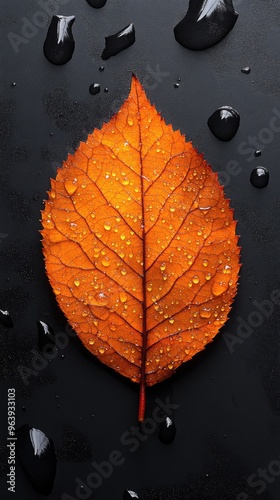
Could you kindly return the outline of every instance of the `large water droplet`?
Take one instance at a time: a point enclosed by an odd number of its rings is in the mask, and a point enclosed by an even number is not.
[[[266,188],[269,182],[269,172],[265,167],[259,166],[252,170],[250,178],[250,181],[253,186],[257,188]]]
[[[90,85],[89,90],[90,94],[93,95],[98,95],[96,94],[100,93],[100,84],[96,83],[94,83]]]
[[[54,333],[51,327],[46,323],[42,321],[38,321],[37,323],[38,333],[38,346],[41,351],[45,348],[43,347],[49,346],[49,348],[54,345],[55,345],[55,338]]]
[[[119,53],[129,47],[135,43],[135,29],[133,23],[132,23],[115,34],[105,37],[105,48],[101,56],[104,61],[115,55]]]
[[[251,70],[251,68],[247,66],[241,69],[242,74],[243,73],[246,74],[250,74]]]
[[[139,497],[137,493],[131,490],[126,490],[123,495],[123,500],[130,500],[134,498],[135,499],[139,499]]]
[[[53,442],[40,429],[32,428],[28,425],[22,425],[16,432],[17,441],[16,450],[23,469],[26,475],[36,490],[40,493],[48,496],[52,490],[56,472],[56,457]]]
[[[240,115],[236,110],[229,106],[222,106],[213,113],[208,120],[208,125],[211,131],[215,136],[217,138],[223,141],[229,141],[234,137],[238,130],[240,123]]]
[[[43,47],[44,53],[47,59],[52,63],[58,65],[62,65],[68,62],[72,57],[75,47],[75,43],[72,32],[72,26],[75,20],[75,16],[68,16],[54,15],[52,18]]]
[[[159,438],[161,442],[165,444],[169,444],[172,443],[175,437],[176,433],[176,428],[174,423],[169,417],[165,417],[164,421],[160,424],[159,429]]]
[[[9,310],[1,310],[0,308],[0,320],[4,326],[9,327],[13,327],[14,325],[11,317],[8,311]]]
[[[175,37],[178,43],[187,48],[193,50],[202,50],[211,47],[220,41],[231,31],[235,24],[239,14],[235,11],[231,0],[190,0],[188,12],[185,16],[177,25],[174,29]]]
[[[93,7],[99,9],[97,8],[101,8],[106,4],[107,0],[86,0],[89,5]]]

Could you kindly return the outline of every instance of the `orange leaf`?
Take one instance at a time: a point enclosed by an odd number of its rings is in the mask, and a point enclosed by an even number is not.
[[[133,76],[130,94],[119,112],[100,130],[94,130],[85,143],[81,143],[74,155],[70,154],[54,180],[42,216],[43,232],[43,247],[47,273],[60,307],[86,347],[101,361],[140,385],[139,419],[144,420],[145,386],[150,386],[167,378],[184,362],[189,360],[213,339],[227,319],[236,292],[239,269],[239,250],[234,217],[217,176],[203,158],[183,136],[166,124],[148,100],[138,80]]]

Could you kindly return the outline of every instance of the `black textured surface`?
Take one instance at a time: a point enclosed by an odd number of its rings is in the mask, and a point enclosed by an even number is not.
[[[44,22],[42,5],[54,5],[54,1],[15,0],[0,3],[1,50],[0,113],[0,180],[1,186],[0,209],[0,308],[10,312],[15,328],[0,326],[1,428],[0,455],[0,498],[11,498],[6,486],[7,387],[16,387],[16,427],[27,424],[43,430],[53,440],[58,456],[58,466],[51,500],[82,497],[98,500],[121,499],[125,489],[136,491],[143,500],[256,500],[280,500],[280,478],[276,473],[280,458],[280,345],[279,328],[280,308],[274,291],[280,289],[279,274],[279,209],[280,89],[279,82],[280,4],[273,0],[237,0],[233,2],[239,17],[233,30],[216,46],[201,52],[188,51],[175,41],[173,29],[187,12],[187,1],[155,0],[130,1],[108,0],[104,8],[94,9],[85,0],[56,2],[58,14],[77,17],[72,30],[76,45],[71,62],[55,67],[44,58],[43,46],[48,26],[34,26]],[[59,310],[45,274],[39,234],[42,202],[59,165],[93,129],[109,119],[120,107],[129,90],[132,71],[142,81],[149,97],[168,123],[185,134],[219,173],[237,218],[242,250],[242,266],[239,290],[228,322],[210,346],[169,380],[148,390],[147,416],[151,417],[159,397],[179,406],[172,414],[177,430],[175,441],[168,446],[161,443],[151,422],[137,439],[135,433],[138,398],[138,388],[95,361],[66,328],[66,320]],[[228,144],[217,141],[206,125],[212,110],[228,104],[240,112],[241,122],[237,135]],[[105,36],[133,22],[138,37],[134,45],[104,63],[101,59]],[[62,339],[55,358],[43,365],[37,355],[37,320],[46,321]],[[31,486],[17,462],[15,500],[40,500],[40,496]],[[270,171],[270,185],[260,191],[250,184],[250,173],[259,163],[254,150],[262,150],[261,164]],[[78,477],[84,484],[93,472],[96,483],[103,469],[102,484],[86,497],[86,488],[76,490]],[[97,80],[103,90],[96,96],[89,95],[89,86]],[[15,51],[8,36],[25,36]],[[266,480],[257,478],[261,469],[270,470]],[[258,304],[269,299],[265,309],[260,312]],[[250,75],[240,72],[246,65],[252,69]],[[239,332],[244,336],[234,343],[233,338]],[[25,32],[26,18],[33,26]],[[109,458],[119,465],[106,466]],[[179,77],[180,86],[173,88]]]

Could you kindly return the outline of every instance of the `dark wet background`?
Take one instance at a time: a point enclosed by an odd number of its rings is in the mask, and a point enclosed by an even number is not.
[[[95,10],[84,0],[68,0],[59,6],[59,14],[76,16],[73,31],[76,47],[72,60],[64,66],[53,66],[44,57],[42,49],[47,27],[37,27],[15,53],[7,36],[12,32],[22,37],[23,19],[45,21],[38,13],[47,2],[14,0],[0,3],[1,48],[0,53],[0,96],[1,198],[0,252],[1,274],[0,308],[9,310],[14,321],[14,329],[1,327],[0,342],[1,403],[0,480],[1,499],[11,498],[6,489],[7,387],[17,387],[17,426],[29,424],[40,429],[53,438],[58,457],[57,476],[50,499],[59,500],[65,492],[75,498],[76,476],[84,481],[93,470],[90,462],[107,460],[112,450],[119,450],[126,461],[89,497],[98,500],[121,499],[125,488],[137,491],[143,500],[228,499],[280,499],[280,471],[280,345],[279,326],[280,306],[276,304],[268,319],[262,314],[260,327],[253,327],[247,339],[232,346],[232,354],[225,341],[224,333],[235,334],[241,319],[254,321],[255,301],[269,300],[273,291],[279,289],[279,235],[280,132],[262,131],[271,128],[271,120],[280,110],[280,5],[272,0],[241,0],[234,2],[239,18],[232,32],[216,46],[203,52],[190,52],[175,41],[173,29],[187,11],[187,1],[152,0],[132,1],[108,0],[104,8]],[[137,423],[138,388],[106,369],[87,354],[77,339],[70,339],[68,347],[58,351],[57,357],[36,376],[30,375],[28,386],[23,383],[18,366],[29,366],[37,346],[37,319],[50,323],[56,333],[65,331],[66,320],[58,308],[44,272],[39,232],[42,203],[58,165],[95,127],[108,120],[121,105],[129,90],[132,71],[142,81],[149,97],[168,123],[181,130],[206,157],[215,170],[222,171],[221,178],[236,215],[242,248],[242,267],[239,290],[230,319],[212,345],[168,381],[151,389],[148,394],[147,416],[151,415],[156,398],[167,399],[179,406],[173,416],[177,427],[177,436],[171,445],[163,445],[155,432],[132,453],[129,446],[121,443],[121,436]],[[240,130],[230,143],[222,143],[213,136],[206,125],[208,117],[221,105],[231,105],[241,114]],[[136,27],[136,44],[105,62],[101,60],[105,36],[116,32],[133,22]],[[15,499],[37,500],[42,496],[34,491],[17,462]],[[259,164],[270,170],[270,184],[260,191],[250,184],[250,171]],[[88,90],[91,83],[99,83],[102,91],[93,97]],[[238,175],[225,174],[226,166],[235,162]],[[274,472],[258,483],[259,468]],[[247,145],[250,137],[259,137],[257,147]],[[252,67],[249,76],[240,71],[245,65]],[[253,158],[254,149],[262,149],[262,157]],[[253,487],[246,480],[253,474]],[[105,72],[99,72],[99,65],[105,65]],[[173,88],[180,77],[180,88]],[[279,128],[280,118],[274,123]]]

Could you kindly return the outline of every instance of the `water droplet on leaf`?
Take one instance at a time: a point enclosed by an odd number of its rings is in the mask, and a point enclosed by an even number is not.
[[[108,257],[104,258],[102,261],[102,265],[105,267],[109,267],[110,265],[110,261]]]
[[[218,296],[219,296],[223,293],[228,289],[228,283],[222,282],[214,282],[213,286],[212,287],[212,291],[213,295]]]
[[[120,292],[120,296],[119,294],[120,300],[123,304],[124,303],[127,301],[127,294],[124,292]]]

